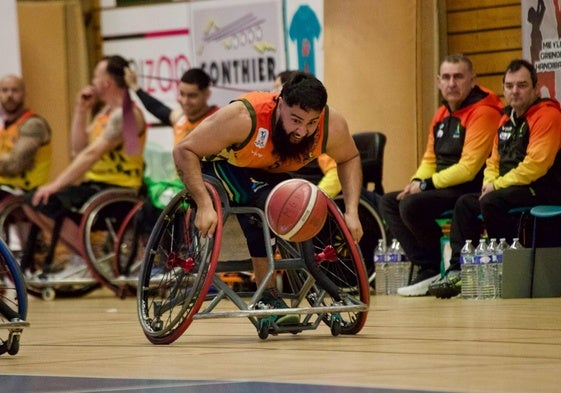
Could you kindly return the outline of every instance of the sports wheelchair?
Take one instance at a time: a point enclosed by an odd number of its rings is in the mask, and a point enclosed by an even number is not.
[[[124,296],[122,286],[115,282],[119,278],[114,269],[114,244],[117,232],[123,219],[139,200],[137,190],[125,188],[108,188],[93,195],[84,205],[69,216],[57,221],[48,231],[42,231],[48,225],[35,215],[29,213],[29,207],[21,199],[20,204],[27,213],[30,225],[25,239],[30,238],[34,240],[31,244],[37,244],[34,249],[27,248],[21,257],[22,270],[29,276],[26,282],[30,294],[40,296],[46,300],[51,300],[58,296],[82,296],[104,285],[120,296]],[[59,239],[66,250],[59,254]],[[42,251],[47,254],[40,259],[35,256]]]
[[[204,175],[205,183],[219,220],[213,237],[202,237],[194,224],[198,207],[188,191],[181,192],[170,202],[159,217],[148,241],[137,289],[137,311],[141,327],[148,340],[155,344],[170,344],[179,338],[195,319],[245,317],[254,325],[261,339],[281,333],[296,333],[317,328],[322,323],[326,323],[333,335],[358,333],[364,325],[367,317],[370,296],[368,279],[361,253],[345,224],[342,214],[334,202],[329,199],[327,220],[322,230],[313,239],[300,243],[292,243],[277,237],[275,245],[271,245],[271,239],[264,212],[259,208],[230,206],[226,191],[217,179]],[[229,215],[251,214],[261,226],[267,247],[268,273],[254,292],[242,293],[235,291],[221,279],[220,273],[252,270],[251,261],[219,261],[224,223]],[[283,289],[283,298],[290,300],[290,309],[262,309],[259,303],[267,282],[277,268],[284,270],[290,287]],[[298,313],[300,322],[289,325],[276,324],[276,316]],[[224,310],[223,303],[236,310]],[[280,255],[280,259],[274,259],[275,254]]]
[[[20,337],[24,327],[28,327],[29,323],[25,321],[27,313],[27,296],[25,284],[21,271],[17,262],[4,241],[0,238],[0,331],[8,330],[7,337],[2,333],[0,337],[0,355],[6,353],[13,355],[18,354],[20,343]]]

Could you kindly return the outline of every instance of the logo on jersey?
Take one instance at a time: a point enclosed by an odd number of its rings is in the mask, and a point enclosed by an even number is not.
[[[264,128],[259,128],[257,134],[256,138],[254,142],[254,145],[259,148],[263,148],[266,146],[269,136],[269,130],[268,130]]]
[[[251,185],[252,192],[257,192],[262,188],[268,185],[268,183],[254,179],[253,177],[250,177]]]
[[[436,138],[442,138],[444,133],[444,124],[442,123],[440,123],[437,130],[436,134]]]
[[[508,140],[510,139],[512,135],[513,127],[509,125],[510,126],[506,126],[506,125],[502,127],[501,128],[499,132],[499,140],[504,141]]]

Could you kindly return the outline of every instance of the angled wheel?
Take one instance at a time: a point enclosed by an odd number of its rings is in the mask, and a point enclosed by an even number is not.
[[[17,259],[21,258],[24,243],[27,238],[31,224],[29,221],[22,208],[24,202],[22,196],[11,195],[4,198],[0,203],[0,227],[2,239],[5,241],[13,255]]]
[[[95,275],[96,280],[113,291],[118,294],[122,294],[123,288],[115,282],[120,273],[116,270],[115,262],[115,246],[117,237],[117,233],[128,212],[132,210],[138,202],[138,198],[132,193],[110,198],[104,198],[93,203],[90,207],[85,210],[81,225],[80,231],[87,259],[86,261]]]
[[[148,340],[155,344],[170,344],[180,337],[189,326],[202,304],[212,281],[219,255],[222,236],[223,222],[221,201],[213,186],[206,184],[219,220],[213,238],[201,236],[194,223],[197,207],[189,193],[185,190],[179,194],[169,203],[160,216],[149,238],[141,274],[137,289],[137,311],[141,326]]]
[[[373,258],[378,239],[383,239],[387,245],[387,237],[385,225],[380,215],[372,205],[372,204],[363,198],[359,200],[358,212],[364,235],[359,242],[359,246],[363,257],[367,272],[367,276],[370,284],[374,284],[375,272],[374,262]],[[344,201],[342,196],[337,196],[334,200],[338,207],[342,210],[344,209]]]
[[[0,324],[21,320],[25,320],[27,315],[27,295],[24,280],[18,265],[14,257],[3,240],[0,240]],[[19,350],[19,334],[14,334],[9,330],[2,330],[0,332],[2,335],[0,338],[0,354],[7,352],[11,355],[15,355]]]
[[[301,244],[304,260],[309,271],[316,281],[316,285],[310,292],[308,299],[312,305],[317,304],[329,305],[335,303],[346,305],[362,303],[368,305],[370,297],[369,286],[366,270],[360,250],[352,238],[341,213],[333,201],[328,202],[328,217],[322,230],[312,239]],[[326,315],[323,321],[331,327],[340,324],[336,331],[342,334],[357,334],[365,324],[367,316],[367,311],[359,311],[357,312],[342,312],[335,315]]]

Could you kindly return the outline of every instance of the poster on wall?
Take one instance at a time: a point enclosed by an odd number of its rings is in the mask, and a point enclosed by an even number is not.
[[[18,23],[16,3],[16,0],[4,0],[0,2],[0,13],[2,21],[0,24],[0,37],[10,37],[10,39],[0,39],[0,52],[2,55],[2,61],[0,61],[0,76],[8,74],[14,74],[21,75],[21,66],[19,40]]]
[[[538,73],[540,92],[542,97],[553,97],[559,100],[561,99],[561,0],[522,0],[522,31],[523,57],[533,63]]]
[[[193,29],[192,37],[195,54],[195,64],[209,73],[214,84],[218,89],[213,90],[213,96],[219,94],[221,99],[227,102],[245,92],[255,90],[271,90],[275,75],[285,69],[285,51],[283,35],[282,0],[241,0],[233,2],[229,0],[191,2]]]
[[[190,38],[191,30],[189,5],[185,3],[115,8],[103,9],[101,13],[101,32],[103,43],[103,55],[119,54],[131,62],[131,67],[137,72],[139,85],[147,92],[172,108],[177,108],[177,84],[184,72],[193,67],[193,57],[192,42]],[[147,121],[152,124],[160,122],[145,110]]]
[[[285,39],[287,50],[287,68],[291,70],[300,70],[310,72],[315,75],[318,79],[323,80],[324,70],[324,52],[323,39],[324,35],[323,8],[323,0],[284,0],[285,4]]]

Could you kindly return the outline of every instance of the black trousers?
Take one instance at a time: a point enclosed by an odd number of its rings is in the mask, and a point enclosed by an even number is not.
[[[453,209],[458,198],[466,193],[465,189],[457,188],[449,188],[445,189],[429,190],[410,195],[399,201],[395,198],[399,192],[391,192],[384,195],[382,199],[381,208],[383,216],[389,228],[390,233],[400,242],[407,256],[412,263],[424,268],[438,270],[440,269],[441,253],[440,241],[442,236],[442,231],[436,220],[443,212]]]
[[[510,209],[518,207],[530,207],[542,204],[561,204],[561,196],[551,192],[540,192],[528,186],[513,186],[507,188],[493,191],[479,199],[480,194],[467,194],[459,198],[455,206],[451,226],[450,243],[452,250],[451,265],[458,263],[461,249],[467,239],[471,239],[475,247],[478,243],[485,226],[489,238],[506,238],[507,242],[511,243],[513,238],[518,236],[521,216],[508,213]]]

